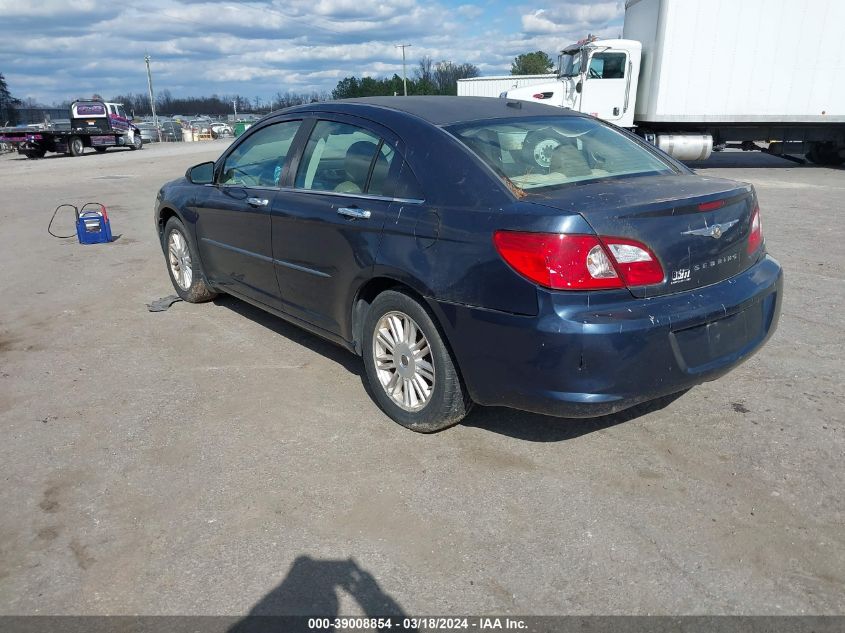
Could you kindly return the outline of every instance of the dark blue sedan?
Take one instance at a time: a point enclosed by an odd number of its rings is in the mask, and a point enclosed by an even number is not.
[[[201,303],[222,291],[254,304],[362,355],[373,398],[394,421],[419,432],[437,431],[461,420],[473,404],[505,406],[564,417],[591,417],[610,413],[720,377],[759,349],[776,328],[782,299],[782,269],[765,251],[758,202],[752,185],[696,175],[646,142],[591,117],[538,104],[472,97],[395,97],[310,104],[271,114],[250,128],[216,162],[201,163],[159,191],[155,222],[175,289],[184,300]]]

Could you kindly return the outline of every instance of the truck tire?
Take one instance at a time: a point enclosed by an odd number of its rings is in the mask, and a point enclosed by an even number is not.
[[[831,142],[816,142],[811,144],[810,149],[806,156],[809,161],[817,165],[824,166],[837,166],[842,165],[845,159],[840,156],[838,149]]]
[[[44,157],[46,153],[46,150],[42,148],[37,148],[39,149],[35,149],[27,150],[22,152],[27,158],[32,159],[39,159]]]
[[[143,149],[143,139],[138,135],[134,135],[133,140],[131,146],[130,146],[132,150],[139,150]]]
[[[68,152],[71,156],[76,157],[81,155],[84,151],[84,144],[81,138],[77,136],[74,136],[69,139],[68,144]]]

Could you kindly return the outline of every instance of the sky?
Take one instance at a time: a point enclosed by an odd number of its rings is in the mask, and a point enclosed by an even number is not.
[[[105,97],[147,91],[144,57],[150,55],[155,91],[167,89],[176,97],[237,94],[266,101],[277,93],[330,92],[344,76],[382,76],[402,73],[401,44],[412,44],[406,51],[409,77],[421,57],[475,64],[483,75],[508,74],[515,55],[543,49],[555,59],[559,49],[591,33],[612,38],[622,35],[623,0],[542,0],[537,4],[491,0],[161,0],[0,0],[0,69],[13,96],[46,104],[99,94]]]

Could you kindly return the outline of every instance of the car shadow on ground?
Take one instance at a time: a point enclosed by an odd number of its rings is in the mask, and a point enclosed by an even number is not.
[[[662,410],[687,392],[680,392],[637,405],[616,413],[594,418],[562,418],[526,412],[500,407],[475,407],[461,423],[465,426],[474,427],[525,441],[544,443],[571,440],[587,434],[603,430],[635,419],[650,413]]]
[[[531,442],[553,442],[571,440],[586,434],[602,430],[662,409],[684,394],[681,392],[638,405],[614,414],[587,419],[560,418],[500,407],[475,406],[461,424]],[[239,299],[223,294],[214,299],[214,304],[228,309],[336,363],[359,378],[367,394],[373,399],[360,357],[293,324]]]
[[[283,319],[241,300],[226,294],[222,294],[213,300],[214,304],[228,309],[274,332],[335,362],[349,372],[356,375],[365,380],[364,371],[360,358],[342,347],[309,332]]]
[[[327,625],[316,627],[324,631],[334,631],[332,620],[340,615],[339,590],[344,590],[357,604],[365,618],[381,618],[389,616],[400,621],[407,616],[399,603],[382,589],[373,575],[358,565],[354,559],[324,560],[302,555],[296,558],[282,582],[261,599],[244,618],[235,623],[228,629],[228,633],[254,633],[266,631],[304,632],[316,629],[305,619],[290,619],[290,616],[315,616],[325,620]],[[417,631],[409,628],[402,631]]]

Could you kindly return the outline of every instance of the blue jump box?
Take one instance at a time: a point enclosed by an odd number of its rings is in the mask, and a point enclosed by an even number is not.
[[[77,235],[80,244],[86,244],[107,243],[112,241],[112,235],[109,218],[106,210],[103,205],[98,205],[99,209],[86,211],[85,208],[79,213],[76,225]]]

